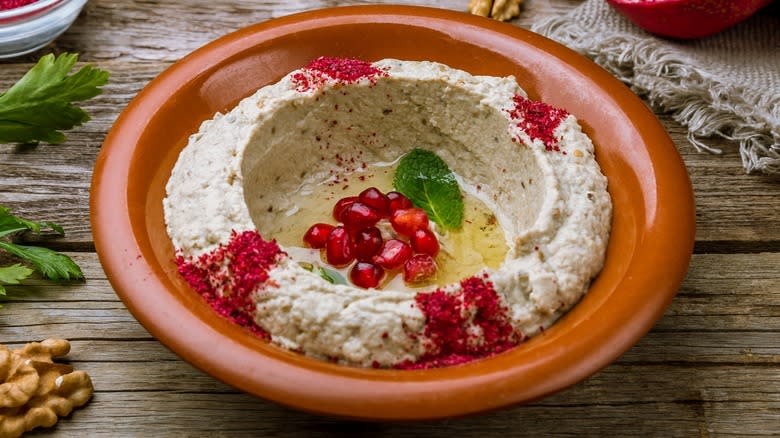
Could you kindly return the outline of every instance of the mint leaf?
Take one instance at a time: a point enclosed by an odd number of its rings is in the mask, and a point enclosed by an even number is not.
[[[456,229],[462,224],[464,207],[462,196],[454,174],[443,160],[434,153],[417,147],[400,159],[394,178],[394,185],[395,189],[410,199],[415,206],[423,209],[431,220],[445,229]]]
[[[67,76],[77,61],[79,55],[65,53],[55,58],[52,54],[44,56],[13,86],[6,92],[0,95],[0,143],[32,143],[43,141],[54,144],[61,143],[66,139],[61,130],[68,130],[89,120],[89,115],[82,109],[76,106],[72,102],[85,100],[100,94],[102,90],[98,87],[107,84],[109,72],[86,65],[71,75]]]
[[[0,267],[0,295],[5,296],[7,292],[3,285],[14,285],[19,284],[20,281],[29,277],[33,272],[33,270],[20,264],[15,264],[4,267]]]
[[[333,284],[347,284],[346,280],[339,272],[326,268],[318,267],[318,272],[321,277],[327,281]]]

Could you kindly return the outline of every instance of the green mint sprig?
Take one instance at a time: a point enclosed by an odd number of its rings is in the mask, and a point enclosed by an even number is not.
[[[445,229],[456,229],[460,227],[463,219],[464,208],[462,195],[454,174],[443,160],[431,151],[416,148],[401,158],[395,174],[393,183],[396,190],[411,200],[416,207],[422,208],[433,222]]]

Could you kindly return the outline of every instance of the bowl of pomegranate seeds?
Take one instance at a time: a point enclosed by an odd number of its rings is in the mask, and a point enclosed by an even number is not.
[[[201,370],[248,393],[308,411],[361,419],[428,419],[464,415],[535,400],[579,382],[611,362],[640,339],[663,313],[685,275],[693,244],[694,216],[691,186],[680,157],[661,124],[637,97],[600,67],[556,43],[516,27],[450,11],[404,6],[362,6],[307,12],[251,26],[217,40],[181,60],[149,84],[122,113],[106,139],[96,165],[91,192],[91,217],[97,251],[111,284],[133,315],[165,345]]]
[[[87,0],[0,0],[0,59],[20,56],[42,48],[66,31],[78,16]]]

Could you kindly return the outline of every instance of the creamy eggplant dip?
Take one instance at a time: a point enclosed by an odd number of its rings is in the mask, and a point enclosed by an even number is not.
[[[351,59],[322,57],[242,100],[234,109],[204,122],[181,152],[165,189],[164,216],[182,276],[218,313],[285,348],[315,357],[353,366],[412,369],[454,365],[506,351],[547,328],[581,299],[604,263],[612,212],[606,179],[595,160],[593,144],[569,112],[529,99],[513,77],[475,76],[439,63],[386,59],[372,63]],[[465,203],[463,231],[449,231],[412,213],[422,211],[407,203],[398,208],[425,222],[425,231],[400,229],[403,218],[388,206],[378,221],[359,222],[379,210],[344,206],[344,199],[365,203],[398,201],[388,176],[400,158],[417,149],[433,153],[453,172]],[[359,219],[344,218],[344,224],[326,214],[315,220],[312,211],[328,212],[338,203]],[[415,257],[428,263],[411,267],[396,264]],[[432,273],[437,268],[438,281],[414,283]],[[353,222],[379,231],[349,230]],[[343,272],[342,281],[335,281],[331,272]]]

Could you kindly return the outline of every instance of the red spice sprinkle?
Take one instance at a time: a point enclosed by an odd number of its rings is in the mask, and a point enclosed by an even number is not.
[[[34,3],[39,0],[0,0],[0,11],[15,9],[24,6]]]
[[[532,140],[540,139],[543,142],[547,151],[559,151],[554,131],[569,114],[568,112],[562,109],[554,107],[543,102],[535,101],[530,100],[520,95],[515,95],[513,99],[515,104],[513,109],[508,112],[512,119],[521,119],[516,125],[524,130]]]
[[[179,273],[190,286],[197,291],[218,314],[230,321],[248,329],[259,337],[270,340],[270,335],[257,325],[252,318],[253,301],[252,294],[268,280],[268,272],[284,254],[274,240],[266,242],[257,231],[246,231],[239,233],[233,231],[231,235],[230,241],[207,253],[202,254],[196,259],[179,255],[176,259]]]
[[[415,299],[416,303],[426,317],[426,324],[423,331],[426,341],[426,353],[415,361],[408,360],[395,365],[400,369],[424,369],[461,364],[500,353],[517,345],[520,339],[511,325],[507,308],[501,305],[499,298],[491,282],[474,276],[461,281],[461,290],[455,293],[447,293],[440,289],[426,293],[418,293]]]
[[[357,59],[330,57],[319,57],[304,67],[302,72],[295,73],[291,78],[298,91],[303,92],[321,87],[328,79],[335,81],[340,84],[351,84],[359,81],[363,79],[368,79],[372,84],[376,82],[376,77],[381,77],[388,76],[387,72],[379,68],[375,67],[369,62]]]

